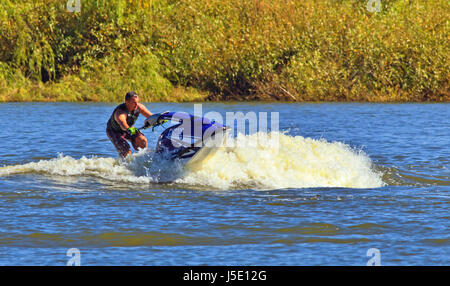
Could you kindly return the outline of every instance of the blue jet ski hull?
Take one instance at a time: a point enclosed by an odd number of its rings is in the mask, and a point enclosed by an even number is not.
[[[156,153],[167,154],[169,155],[170,159],[184,159],[191,158],[197,154],[200,150],[206,146],[207,142],[218,139],[221,142],[227,127],[221,124],[207,118],[195,116],[184,112],[170,112],[162,115],[162,120],[168,120],[176,124],[164,130],[159,137],[156,147]],[[220,139],[216,137],[220,135]]]

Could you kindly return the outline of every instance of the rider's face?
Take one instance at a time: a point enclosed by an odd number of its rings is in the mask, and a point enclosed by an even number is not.
[[[126,101],[127,110],[128,109],[130,111],[134,111],[137,107],[139,102],[139,98],[137,97],[133,97]]]

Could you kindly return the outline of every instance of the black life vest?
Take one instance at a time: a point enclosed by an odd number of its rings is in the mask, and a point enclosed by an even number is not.
[[[134,125],[140,113],[139,107],[135,110],[131,112],[126,108],[126,104],[122,103],[115,108],[111,116],[108,121],[107,126],[109,128],[113,130],[114,131],[120,132],[124,132],[124,130],[122,130],[120,126],[115,119],[115,114],[117,110],[121,110],[127,113],[127,117],[126,121],[127,123],[130,127]]]

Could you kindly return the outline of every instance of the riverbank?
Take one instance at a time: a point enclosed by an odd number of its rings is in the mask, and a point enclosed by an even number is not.
[[[0,102],[17,101],[77,101],[114,102],[121,101],[128,90],[136,90],[144,101],[163,101],[174,102],[216,100],[309,101],[416,102],[429,101],[450,102],[450,83],[449,18],[450,2],[442,0],[420,1],[382,0],[380,6],[368,6],[368,1],[346,0],[339,1],[325,0],[270,1],[260,0],[191,0],[179,1],[157,0],[84,0],[78,12],[75,6],[70,13],[63,0],[29,0],[18,3],[2,0],[0,7],[1,38],[0,43]]]

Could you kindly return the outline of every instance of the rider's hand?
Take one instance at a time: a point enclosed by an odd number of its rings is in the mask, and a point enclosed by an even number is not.
[[[145,121],[145,126],[146,128],[149,127],[153,126],[157,124],[157,121],[161,114],[159,113],[155,114],[154,114],[148,117],[147,118]]]
[[[161,116],[167,113],[169,113],[169,111],[164,111],[166,112],[158,113],[154,114],[146,118],[145,123],[145,128],[157,126],[158,125],[164,123],[168,121],[167,119],[160,119]]]
[[[135,127],[129,127],[127,130],[127,134],[131,136],[137,135],[136,134],[140,131]]]

